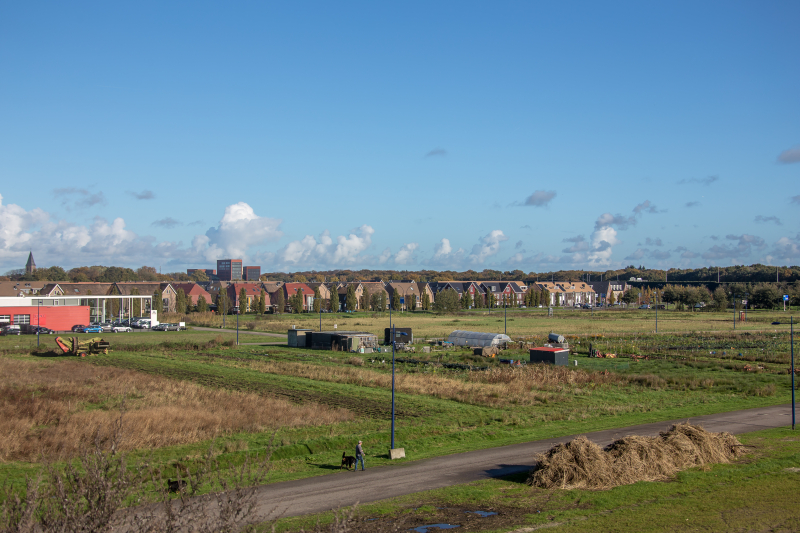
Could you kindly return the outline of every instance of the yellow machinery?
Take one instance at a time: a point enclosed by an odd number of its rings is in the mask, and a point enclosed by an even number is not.
[[[84,340],[74,337],[67,339],[63,339],[60,337],[56,337],[55,341],[64,354],[84,357],[88,355],[107,354],[110,348],[110,343],[99,337],[92,338]]]

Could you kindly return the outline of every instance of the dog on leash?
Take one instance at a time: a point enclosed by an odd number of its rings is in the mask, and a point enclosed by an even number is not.
[[[345,468],[349,470],[352,468],[355,468],[356,462],[356,458],[352,456],[347,456],[345,451],[343,452],[342,461],[340,469]]]

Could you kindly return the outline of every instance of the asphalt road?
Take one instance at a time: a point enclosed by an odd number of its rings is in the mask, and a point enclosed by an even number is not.
[[[258,513],[264,516],[292,516],[317,513],[348,506],[357,502],[362,504],[417,492],[527,471],[532,468],[534,455],[545,451],[556,444],[566,442],[579,435],[561,437],[422,460],[370,468],[369,454],[383,454],[385,450],[367,450],[366,471],[349,472],[266,485],[258,490]],[[791,425],[791,405],[769,407],[674,420],[582,434],[602,446],[628,435],[654,436],[667,429],[672,423],[689,421],[713,432],[725,431],[735,434]]]

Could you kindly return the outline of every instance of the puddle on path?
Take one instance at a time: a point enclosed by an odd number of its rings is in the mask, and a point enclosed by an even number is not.
[[[476,514],[481,517],[486,517],[494,515],[497,515],[497,512],[479,511],[466,511],[467,514]]]
[[[409,529],[411,531],[418,533],[434,533],[429,531],[429,528],[437,528],[440,530],[452,529],[460,527],[460,525],[442,524],[432,524],[428,525],[424,525]]]

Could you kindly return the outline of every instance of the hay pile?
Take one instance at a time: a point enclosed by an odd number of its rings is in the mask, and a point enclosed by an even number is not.
[[[638,481],[655,481],[669,479],[680,470],[709,463],[727,463],[744,453],[741,443],[730,433],[711,433],[698,426],[679,424],[655,437],[629,436],[614,442],[604,449],[584,437],[579,437],[565,444],[556,445],[547,452],[537,456],[537,464],[531,471],[527,484],[541,488],[584,489],[603,489],[634,483]]]

